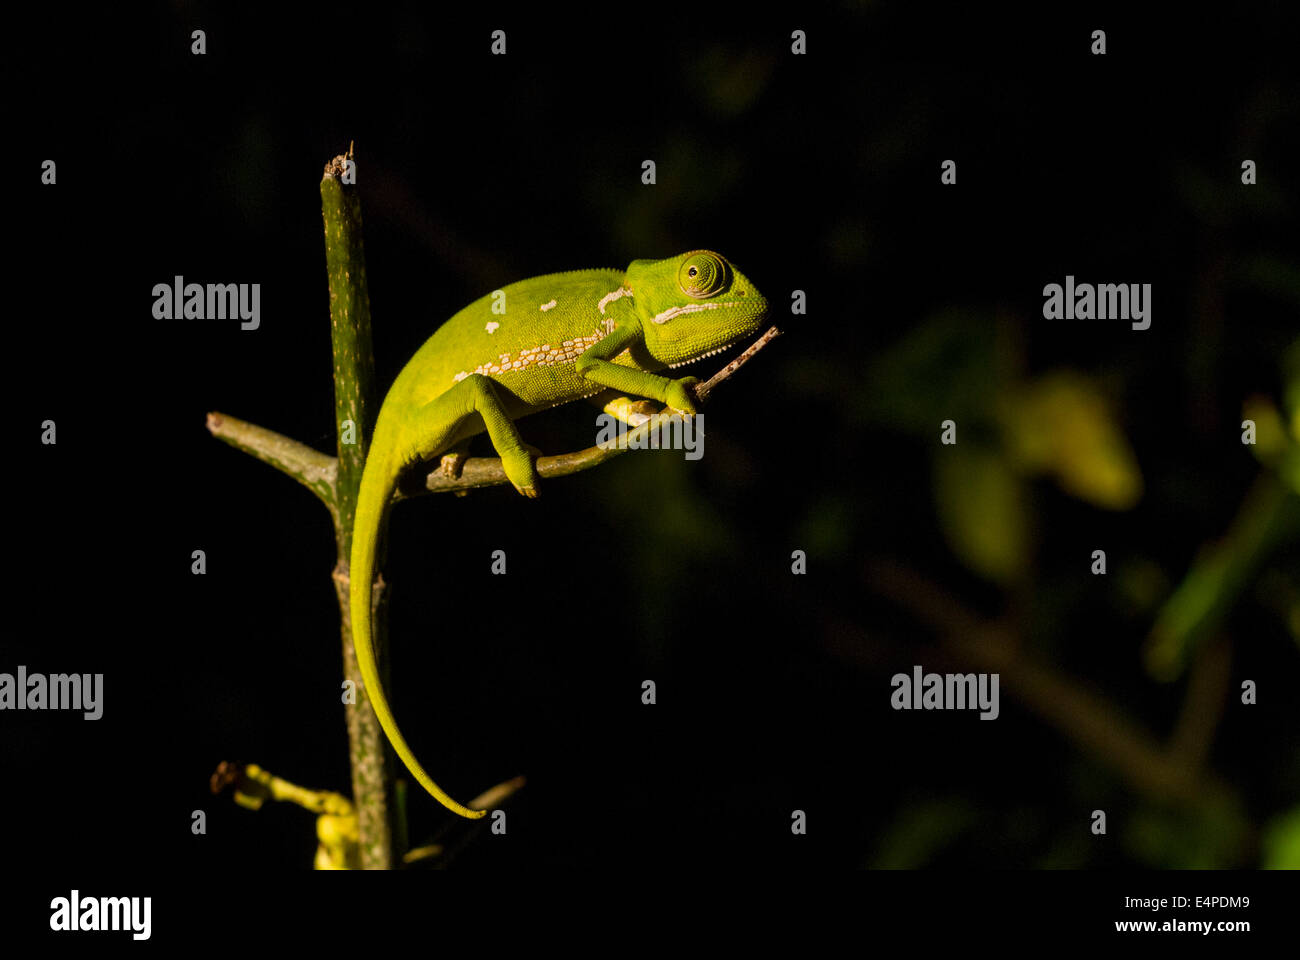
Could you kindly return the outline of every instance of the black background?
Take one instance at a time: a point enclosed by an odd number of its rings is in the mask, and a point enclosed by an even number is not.
[[[1256,250],[1295,266],[1296,26],[1277,6],[1150,22],[1098,8],[1029,17],[872,4],[739,18],[702,9],[572,15],[366,5],[281,12],[222,4],[177,4],[94,12],[50,9],[10,34],[8,189],[19,201],[10,273],[11,611],[0,668],[105,673],[105,718],[7,713],[0,738],[10,855],[45,868],[273,874],[307,869],[315,843],[310,817],[287,806],[250,813],[206,792],[217,761],[255,762],[304,786],[348,791],[331,531],[324,508],[294,483],[209,437],[203,417],[220,409],[333,452],[330,357],[318,180],[324,163],[356,141],[379,381],[386,385],[440,321],[486,291],[521,277],[712,247],[734,260],[772,301],[786,333],[710,403],[705,459],[642,453],[546,486],[536,503],[502,489],[406,502],[395,510],[389,555],[395,710],[418,756],[458,799],[521,772],[530,777],[503,838],[479,837],[458,867],[852,867],[881,865],[892,823],[928,797],[960,795],[974,822],[961,838],[914,866],[1161,867],[1085,829],[1094,806],[1121,820],[1139,808],[1120,782],[1004,695],[1000,720],[892,712],[887,677],[912,666],[925,633],[861,583],[869,558],[897,555],[945,580],[976,610],[996,615],[1006,599],[954,562],[932,518],[927,461],[937,437],[907,437],[856,417],[868,361],[931,313],[948,306],[1015,317],[1028,370],[1064,365],[1122,375],[1121,420],[1148,478],[1186,476],[1194,494],[1163,496],[1159,482],[1130,514],[1059,505],[1037,561],[1056,574],[1100,537],[1144,545],[1177,572],[1228,524],[1256,468],[1237,443],[1241,397],[1280,391],[1275,357],[1298,327],[1287,296],[1235,292],[1219,325],[1197,321],[1196,296],[1207,266]],[[1143,678],[1136,650],[1148,623],[1127,619],[1089,582],[1071,613],[1040,625],[1048,657],[1164,734],[1180,694]],[[1297,714],[1276,695],[1245,718],[1226,719],[1213,760],[1260,821],[1295,803]],[[1154,284],[1154,326],[1042,320],[1041,287],[1064,276]],[[262,329],[243,333],[233,321],[153,320],[151,288],[180,274],[192,282],[261,282]],[[1234,676],[1295,678],[1297,653],[1277,624],[1247,610]],[[591,443],[589,413],[563,409],[524,422],[525,438],[550,453]],[[1247,156],[1260,164],[1260,202],[1241,206],[1239,164]],[[1182,187],[1199,175],[1230,216],[1205,215]],[[416,841],[444,822],[439,808],[419,801],[411,814]],[[789,290],[808,291],[809,316],[788,317]],[[58,446],[39,446],[34,424],[57,421]],[[809,575],[789,575],[793,548],[809,549]],[[792,28],[808,30],[809,55],[789,55]],[[790,836],[793,808],[809,811],[810,835]],[[40,160],[58,161],[58,186],[39,185]],[[940,161],[959,163],[957,187],[939,186]],[[1107,29],[1108,55],[1089,56],[1089,33]],[[508,552],[508,577],[489,576],[492,550]],[[496,27],[508,31],[508,56],[487,53]],[[193,28],[207,30],[207,56],[189,54]],[[207,576],[189,574],[193,549],[207,551]],[[640,704],[642,680],[658,682],[659,704]],[[639,183],[645,158],[658,161],[658,185]],[[190,834],[194,809],[207,811],[208,835]]]

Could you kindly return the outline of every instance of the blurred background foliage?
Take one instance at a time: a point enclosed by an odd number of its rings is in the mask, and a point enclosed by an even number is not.
[[[126,347],[161,359],[115,390],[124,406],[147,410],[196,476],[193,490],[116,492],[148,515],[178,518],[140,543],[189,632],[170,669],[186,681],[165,708],[187,735],[173,800],[188,804],[218,758],[252,759],[299,783],[348,783],[328,572],[331,538],[310,498],[206,437],[202,414],[216,407],[325,448],[332,442],[326,294],[316,185],[322,163],[356,140],[380,382],[388,382],[439,321],[482,293],[519,277],[712,246],[737,262],[774,303],[783,336],[709,406],[705,459],[646,452],[547,487],[537,505],[501,492],[411,501],[395,510],[389,561],[396,708],[412,744],[454,796],[527,772],[510,843],[465,852],[458,865],[591,864],[610,858],[893,867],[1300,867],[1300,551],[1297,544],[1300,273],[1296,225],[1300,100],[1287,11],[1243,7],[1213,23],[1108,17],[1109,55],[1087,54],[1092,17],[1063,13],[1026,22],[979,9],[933,17],[905,4],[862,3],[683,32],[680,18],[611,13],[598,22],[510,20],[508,57],[485,57],[492,21],[474,11],[344,10],[350,47],[339,63],[329,15],[298,19],[223,4],[177,3],[135,14],[103,84],[26,119],[67,161],[66,217],[91,197],[75,184],[91,134],[110,156],[153,158],[131,197],[93,195],[107,215],[147,224],[128,252],[86,247],[108,294],[143,317],[143,291],[176,273],[204,280],[262,280],[265,318],[255,341],[221,325],[142,329]],[[1001,672],[1001,717],[891,711],[889,678],[917,664],[936,670]],[[1153,283],[1153,325],[1042,319],[1042,287],[1069,274],[1087,282]],[[236,852],[308,863],[314,838],[274,828],[271,809],[259,821],[217,822]],[[592,413],[558,410],[526,422],[525,439],[548,451],[589,445]],[[87,331],[87,358],[71,361],[69,402],[91,408],[112,374],[94,359],[124,334]],[[216,559],[202,584],[157,562],[198,542]],[[597,805],[600,824],[573,824],[567,804],[577,795]],[[196,63],[183,39],[198,22],[209,29],[209,54]],[[412,843],[434,832],[438,811],[412,807]],[[45,53],[98,62],[88,37]],[[506,583],[485,575],[494,548],[510,556]],[[791,25],[808,30],[808,56],[789,55]],[[794,808],[809,810],[809,836],[787,836]],[[157,841],[186,864],[215,853]],[[54,219],[37,244],[74,244]],[[646,676],[660,685],[653,710],[638,703]],[[957,185],[939,185],[940,162],[957,160]],[[808,575],[790,576],[792,550],[807,551]],[[1095,809],[1108,812],[1107,837],[1088,832]],[[808,315],[789,315],[795,289],[808,293]],[[1245,158],[1258,162],[1258,184],[1240,183]],[[658,165],[656,186],[639,182],[645,158]],[[1241,704],[1245,680],[1258,684],[1258,704]],[[1256,444],[1242,444],[1242,419],[1255,420]]]

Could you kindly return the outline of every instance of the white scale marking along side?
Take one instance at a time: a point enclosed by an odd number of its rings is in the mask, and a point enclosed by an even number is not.
[[[611,319],[603,321],[602,329],[588,336],[563,341],[559,346],[554,347],[549,343],[522,350],[516,355],[502,353],[495,363],[481,364],[471,372],[483,375],[496,375],[536,367],[558,365],[575,362],[577,358],[591,346],[613,332],[616,323]],[[453,381],[458,382],[466,378],[471,371],[460,371],[453,377]]]

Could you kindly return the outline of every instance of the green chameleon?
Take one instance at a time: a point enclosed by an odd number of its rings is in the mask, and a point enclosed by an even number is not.
[[[485,815],[455,802],[421,767],[398,729],[378,678],[371,626],[372,583],[378,540],[400,473],[413,464],[440,456],[443,470],[454,475],[463,461],[468,438],[486,431],[512,485],[527,498],[538,496],[534,452],[523,443],[514,421],[523,416],[610,390],[665,403],[675,410],[694,415],[693,376],[674,380],[653,373],[712,355],[757,332],[769,307],[752,283],[717,253],[698,250],[663,260],[634,260],[625,272],[606,268],[549,274],[513,283],[465,307],[435,331],[402,370],[383,402],[373,432],[356,507],[350,569],[350,598],[356,655],[369,700],[396,753],[419,783],[449,810],[469,819]]]

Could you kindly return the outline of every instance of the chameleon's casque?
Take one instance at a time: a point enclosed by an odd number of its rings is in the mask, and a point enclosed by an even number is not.
[[[415,778],[449,810],[471,819],[485,815],[455,802],[424,771],[401,735],[380,685],[372,642],[371,599],[377,541],[399,474],[411,464],[462,451],[468,438],[486,431],[513,486],[526,497],[538,495],[534,462],[513,421],[549,407],[611,391],[610,397],[650,398],[690,414],[696,411],[688,388],[697,378],[670,379],[655,372],[706,357],[756,333],[767,315],[768,303],[747,278],[719,254],[699,249],[666,260],[634,260],[625,271],[594,269],[544,275],[508,285],[466,306],[435,331],[400,373],[381,406],[370,443],[356,509],[350,571],[351,616],[357,658],[369,700],[394,749]]]

